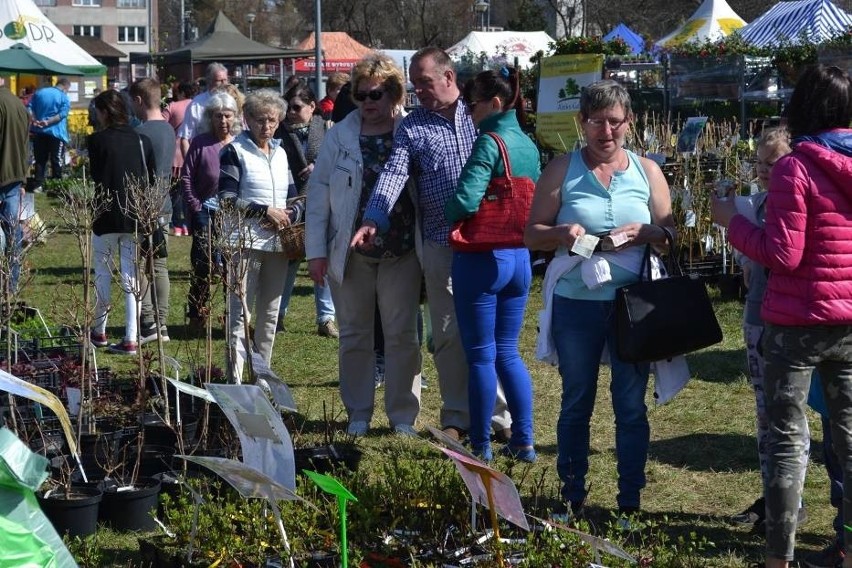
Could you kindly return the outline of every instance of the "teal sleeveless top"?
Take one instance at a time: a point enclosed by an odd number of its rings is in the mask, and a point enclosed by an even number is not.
[[[556,219],[556,224],[581,224],[590,235],[604,233],[625,224],[636,222],[647,224],[651,223],[649,182],[638,156],[632,152],[625,150],[628,157],[628,167],[622,171],[616,171],[608,188],[602,185],[585,163],[581,150],[575,150],[572,154],[566,175],[560,190],[561,206]],[[594,290],[590,290],[581,279],[580,264],[569,272],[556,284],[555,293],[566,298],[585,300],[614,300],[616,288],[638,281],[637,275],[610,262],[612,281]],[[567,250],[561,247],[556,254],[567,254]]]

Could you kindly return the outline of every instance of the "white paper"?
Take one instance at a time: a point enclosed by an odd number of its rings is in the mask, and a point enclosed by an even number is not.
[[[588,259],[592,256],[597,245],[600,240],[597,236],[586,234],[576,239],[571,249],[571,252]]]

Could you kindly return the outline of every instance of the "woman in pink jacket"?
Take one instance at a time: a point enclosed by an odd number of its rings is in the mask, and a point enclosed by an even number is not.
[[[728,237],[732,245],[770,270],[761,315],[767,327],[762,341],[765,360],[765,388],[770,428],[768,481],[766,490],[766,568],[787,567],[794,556],[796,520],[802,489],[801,454],[808,435],[805,407],[813,368],[819,371],[830,418],[835,449],[844,471],[844,487],[852,487],[852,129],[852,79],[839,68],[820,65],[807,69],[798,82],[786,113],[794,151],[776,162],[771,174],[766,207],[765,228],[760,229],[734,210],[733,201],[713,199],[713,220],[729,228]],[[844,500],[844,519],[852,519],[852,499]],[[852,532],[846,531],[846,550],[852,546]]]

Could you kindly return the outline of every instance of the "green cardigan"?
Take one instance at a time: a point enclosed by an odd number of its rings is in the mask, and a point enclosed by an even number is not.
[[[504,168],[496,142],[489,136],[484,135],[485,132],[495,132],[503,139],[507,148],[513,176],[518,177],[528,177],[537,182],[540,175],[540,156],[536,145],[521,129],[517,119],[515,109],[488,116],[479,126],[480,135],[474,143],[471,154],[460,175],[455,193],[445,205],[445,216],[451,223],[470,216],[476,212],[492,177],[504,175]]]

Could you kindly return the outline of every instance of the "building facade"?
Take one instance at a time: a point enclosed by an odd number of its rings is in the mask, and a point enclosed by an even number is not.
[[[49,20],[51,20],[65,35],[95,37],[128,55],[134,52],[157,52],[157,44],[158,0],[33,0]],[[144,65],[130,66],[128,56],[121,58],[117,77],[110,77],[110,81],[117,81],[123,85],[128,83],[137,77],[145,76],[146,70]]]

